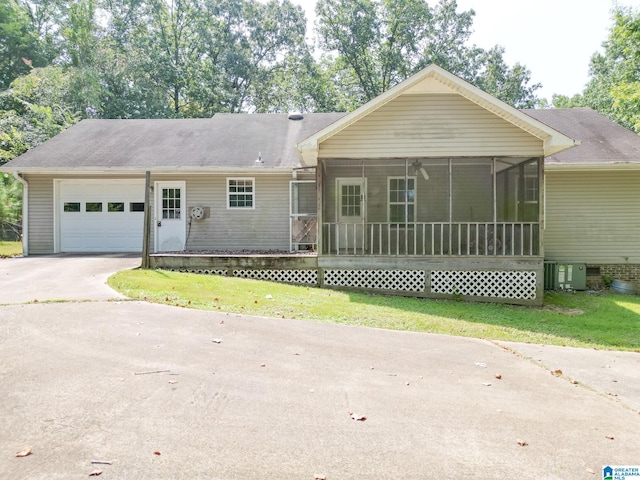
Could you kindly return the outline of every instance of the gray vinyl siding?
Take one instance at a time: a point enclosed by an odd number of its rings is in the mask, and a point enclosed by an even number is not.
[[[28,250],[29,254],[50,254],[54,253],[54,208],[53,185],[53,176],[31,175],[26,175],[25,179],[28,183],[28,205],[29,209],[28,214]]]
[[[594,264],[609,264],[640,263],[640,171],[610,172],[561,172],[547,171],[545,180],[546,186],[544,247],[545,257],[550,260],[584,262]]]
[[[289,183],[292,179],[291,174],[275,175],[255,175],[249,172],[245,175],[205,175],[180,178],[186,180],[187,205],[209,207],[210,217],[191,223],[191,229],[187,226],[188,231],[187,250],[290,250]],[[253,209],[227,208],[227,178],[241,178],[254,178],[254,187],[255,193]]]
[[[152,175],[151,182],[162,181],[186,180],[186,202],[188,207],[197,206],[209,207],[210,213],[209,218],[192,222],[190,232],[187,224],[188,238],[186,248],[196,250],[290,250],[289,197],[289,183],[292,178],[291,173],[283,174],[256,175],[250,172],[245,175],[200,175],[194,176]],[[54,254],[54,179],[94,179],[99,177],[93,176],[43,175],[29,175],[25,177],[29,184],[29,230],[28,234],[30,254]],[[250,177],[255,179],[255,209],[227,209],[227,182],[228,177]],[[106,179],[142,178],[143,175],[132,176],[102,177]],[[151,196],[151,214],[154,219],[153,194]],[[150,245],[154,246],[153,227],[152,225]]]
[[[448,157],[519,155],[541,156],[543,151],[542,141],[459,95],[447,94],[414,94],[400,96],[320,144],[319,157],[324,158],[338,157],[349,158],[362,158],[443,156]]]

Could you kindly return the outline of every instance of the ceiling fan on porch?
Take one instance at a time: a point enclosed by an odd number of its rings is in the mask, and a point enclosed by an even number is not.
[[[429,176],[426,170],[422,165],[423,164],[419,161],[417,160],[412,163],[412,166],[416,174],[419,172],[425,180],[429,180]]]

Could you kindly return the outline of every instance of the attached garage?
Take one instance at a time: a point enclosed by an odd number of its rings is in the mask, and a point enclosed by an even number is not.
[[[144,212],[144,180],[132,179],[123,180],[108,179],[104,180],[55,180],[57,246],[56,251],[66,253],[112,252],[141,252],[143,240]]]

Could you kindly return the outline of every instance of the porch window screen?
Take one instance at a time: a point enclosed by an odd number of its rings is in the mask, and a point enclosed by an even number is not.
[[[524,178],[524,202],[530,204],[538,202],[538,198],[539,194],[538,189],[539,182],[538,181],[538,168],[537,163],[534,162],[526,164],[524,169],[525,173]]]
[[[537,222],[539,218],[539,204],[540,190],[539,165],[537,159],[528,159],[524,161],[518,161],[507,159],[502,159],[497,164],[496,186],[497,190],[496,196],[497,220],[511,222]]]
[[[416,198],[415,183],[415,177],[389,177],[388,181],[389,209],[389,222],[394,223],[402,223],[409,222],[411,223],[415,221],[415,202]]]

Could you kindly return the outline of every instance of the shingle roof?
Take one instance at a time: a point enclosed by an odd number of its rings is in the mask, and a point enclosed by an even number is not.
[[[204,169],[238,169],[256,166],[255,160],[260,152],[264,168],[292,168],[301,165],[294,146],[343,117],[344,113],[305,114],[303,120],[289,120],[287,114],[218,114],[208,119],[142,120],[84,120],[41,145],[29,151],[3,166],[3,170],[152,170],[175,169],[193,170]],[[640,164],[640,136],[618,125],[589,108],[572,109],[522,110],[528,115],[570,137],[581,141],[581,145],[545,158],[547,166]]]
[[[557,130],[581,142],[579,146],[553,155],[545,159],[545,165],[549,166],[566,165],[605,165],[628,164],[640,164],[640,136],[629,130],[613,122],[606,117],[589,108],[574,108],[570,109],[525,110],[523,112]]]
[[[244,168],[256,166],[255,161],[260,153],[264,168],[292,168],[300,164],[294,147],[298,142],[342,117],[344,113],[322,114],[305,115],[302,120],[289,120],[287,114],[216,114],[213,118],[200,119],[88,120],[82,121],[37,147],[14,159],[8,166],[14,170],[48,168],[61,170],[68,169],[121,169],[125,170],[156,169]]]

